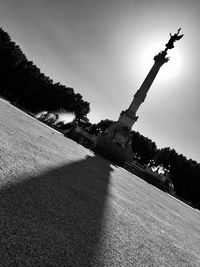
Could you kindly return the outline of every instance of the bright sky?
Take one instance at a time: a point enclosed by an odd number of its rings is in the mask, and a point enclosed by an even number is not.
[[[175,48],[168,53],[171,58],[161,69],[149,92],[145,101],[138,111],[139,120],[133,125],[133,129],[150,138],[157,143],[158,147],[168,147],[175,148],[177,152],[200,162],[200,110],[199,106],[200,94],[200,62],[199,58],[200,42],[199,30],[200,26],[200,0],[75,0],[0,0],[0,26],[10,34],[12,38],[22,49],[28,58],[34,62],[43,72],[54,80],[74,88],[75,92],[82,94],[85,100],[90,102],[91,111],[88,117],[93,122],[97,122],[103,119],[117,120],[121,111],[127,109],[131,102],[134,94],[141,84],[153,64],[154,55],[165,48],[165,44],[169,38],[169,33],[174,34],[180,26],[185,36],[175,44]]]

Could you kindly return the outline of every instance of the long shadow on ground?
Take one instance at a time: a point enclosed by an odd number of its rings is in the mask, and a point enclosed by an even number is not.
[[[96,250],[100,236],[109,181],[109,175],[112,169],[108,161],[96,156],[92,157],[88,156],[80,161],[45,172],[39,176],[25,177],[18,178],[19,182],[6,187],[0,191],[0,223],[1,239],[0,244],[1,248],[0,257],[1,266],[93,266]]]

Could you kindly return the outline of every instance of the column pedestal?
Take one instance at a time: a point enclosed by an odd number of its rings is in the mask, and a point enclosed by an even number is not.
[[[96,146],[95,147],[95,151],[104,157],[110,160],[114,163],[120,166],[123,166],[125,162],[131,162],[133,159],[133,155],[130,143],[127,147],[123,147],[118,143],[114,142],[108,135],[104,134],[100,134],[97,138]]]
[[[136,122],[138,118],[139,117],[132,113],[129,109],[126,110],[121,112],[120,116],[118,120],[118,123],[120,123],[125,126],[129,128],[131,130],[132,127],[135,122]]]
[[[133,154],[131,144],[131,129],[133,122],[133,120],[136,121],[137,117],[133,115],[127,110],[121,112],[120,116],[118,121],[110,127],[103,133],[98,135],[95,150],[103,156],[109,159],[115,163],[121,166],[123,166],[124,162],[131,162],[133,159]]]

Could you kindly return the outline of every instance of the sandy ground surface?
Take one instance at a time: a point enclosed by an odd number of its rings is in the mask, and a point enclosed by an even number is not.
[[[12,106],[6,102],[0,99],[0,241],[0,266],[89,266],[117,266],[181,266],[200,266],[200,212],[182,203],[123,169],[116,166],[40,123]]]

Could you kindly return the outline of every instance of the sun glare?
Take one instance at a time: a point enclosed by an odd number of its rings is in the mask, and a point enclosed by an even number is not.
[[[71,122],[75,119],[75,115],[72,113],[60,113],[59,116],[58,121],[61,121],[65,123],[66,124]]]
[[[169,51],[168,55],[169,59],[169,61],[163,66],[158,75],[158,79],[161,81],[165,81],[167,80],[174,79],[180,75],[181,73],[183,63],[181,51],[177,48],[174,49],[176,50]]]
[[[162,66],[158,74],[156,79],[160,81],[165,81],[169,80],[178,76],[181,71],[182,67],[182,57],[181,50],[175,45],[174,49],[168,50],[168,53],[169,61]],[[148,66],[152,66],[154,62],[153,59],[155,55],[165,48],[162,43],[164,42],[158,42],[147,46],[146,44],[145,46],[140,48],[140,51],[144,50],[143,51],[140,55],[140,59],[139,59],[141,70],[145,68],[146,71],[147,67]]]

